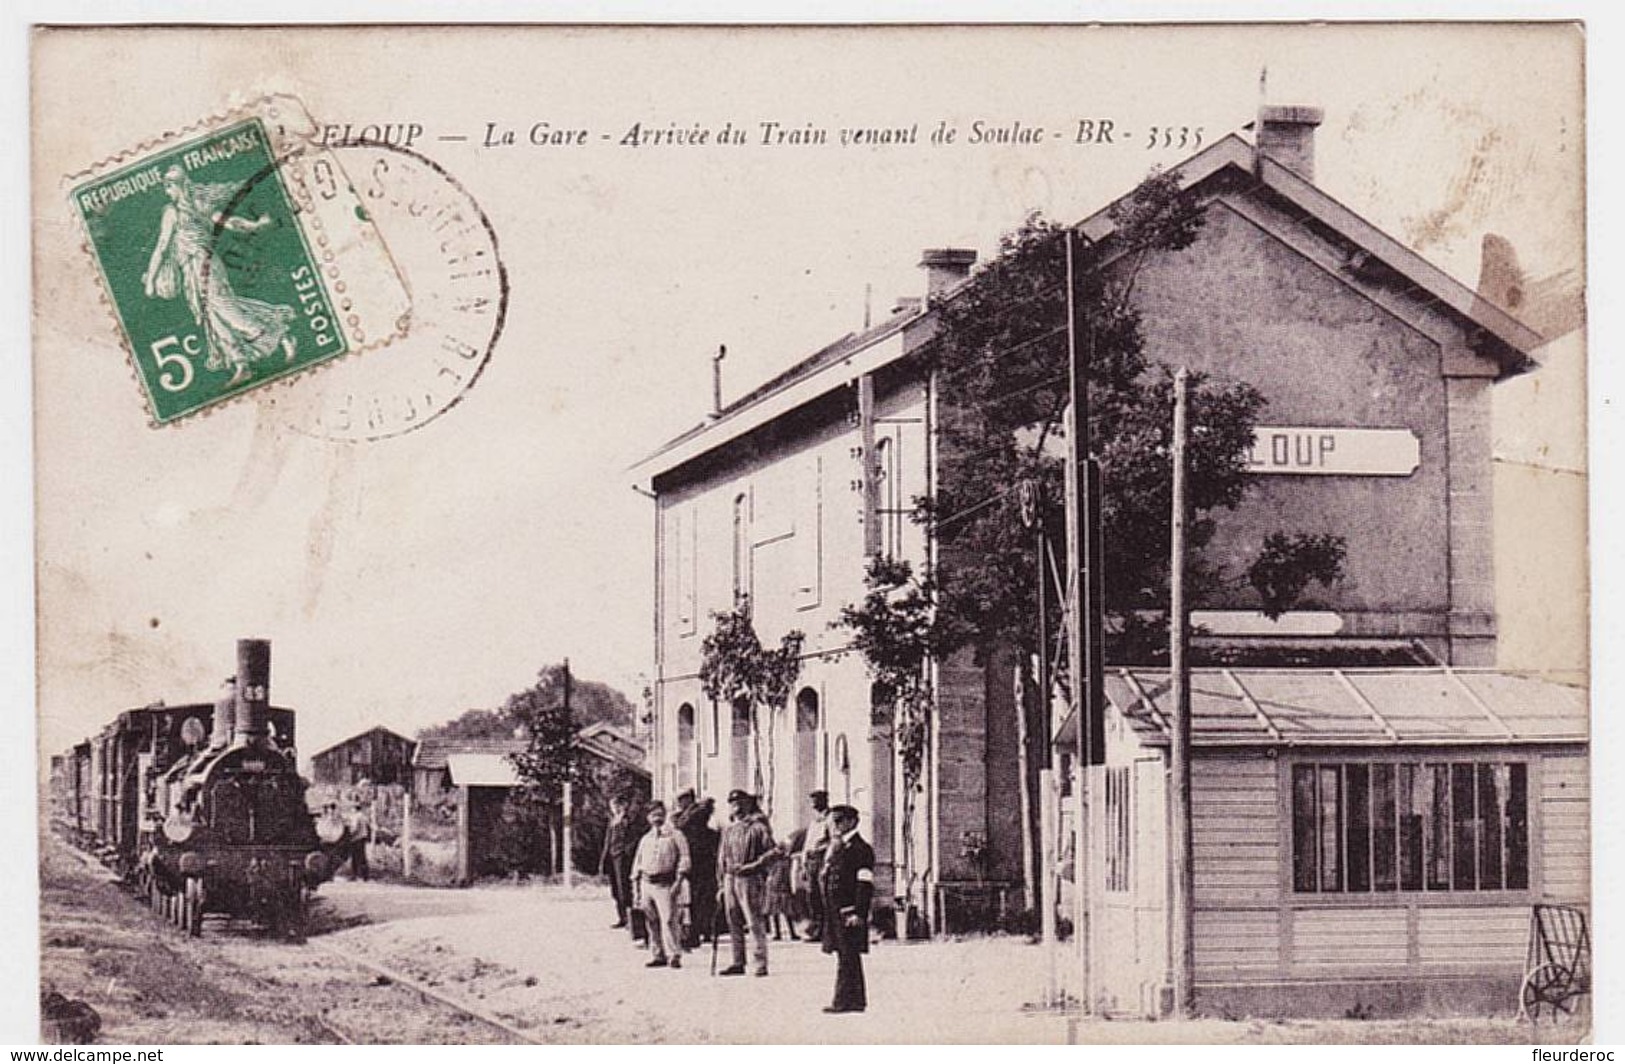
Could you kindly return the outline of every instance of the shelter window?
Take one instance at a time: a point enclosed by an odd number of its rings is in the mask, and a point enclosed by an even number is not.
[[[1106,865],[1105,874],[1105,889],[1112,892],[1129,892],[1132,888],[1131,865],[1133,826],[1133,786],[1130,766],[1111,767],[1105,770]]]
[[[1529,885],[1528,771],[1525,763],[1490,761],[1370,761],[1298,763],[1291,768],[1293,887],[1299,893],[1392,893],[1416,891],[1527,890]]]

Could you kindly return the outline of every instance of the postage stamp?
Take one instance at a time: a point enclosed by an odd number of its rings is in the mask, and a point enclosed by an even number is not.
[[[386,246],[334,155],[320,146],[314,125],[296,99],[270,96],[253,105],[123,155],[72,178],[70,197],[156,424],[167,424],[250,391],[400,336],[407,327],[410,300]]]

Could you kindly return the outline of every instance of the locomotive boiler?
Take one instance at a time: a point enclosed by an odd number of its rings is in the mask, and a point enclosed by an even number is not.
[[[207,914],[250,920],[280,936],[304,938],[309,894],[337,868],[320,840],[305,798],[306,782],[297,774],[293,711],[269,705],[270,643],[251,639],[237,643],[237,668],[216,702],[171,707],[158,704],[123,713],[98,736],[64,756],[61,778],[74,789],[57,804],[70,832],[99,851],[154,908],[191,935],[200,934]]]

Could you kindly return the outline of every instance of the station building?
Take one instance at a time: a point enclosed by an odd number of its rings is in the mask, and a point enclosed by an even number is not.
[[[1015,663],[962,656],[935,664],[936,715],[912,834],[914,883],[902,882],[903,806],[888,708],[875,699],[862,660],[829,622],[863,595],[866,557],[877,551],[923,565],[934,546],[907,514],[934,485],[942,398],[918,355],[935,329],[929,298],[948,298],[969,273],[974,253],[942,248],[924,253],[926,300],[902,299],[887,319],[811,354],[653,453],[636,471],[657,500],[653,781],[657,795],[691,785],[716,796],[763,779],[776,831],[783,836],[805,818],[805,793],[818,787],[859,808],[877,853],[877,898],[914,906],[935,922],[977,892],[1016,890],[1023,875]],[[1497,665],[1490,401],[1497,383],[1534,370],[1542,337],[1346,208],[1314,184],[1314,136],[1322,114],[1312,107],[1263,107],[1250,139],[1232,133],[1175,168],[1185,193],[1205,205],[1205,223],[1193,246],[1145,261],[1134,286],[1149,359],[1255,385],[1268,399],[1251,460],[1257,481],[1236,510],[1222,512],[1205,560],[1238,573],[1271,531],[1336,533],[1347,541],[1346,578],[1276,620],[1264,617],[1254,590],[1237,580],[1194,616],[1208,643],[1250,648],[1254,663],[1325,652],[1416,664],[1385,697],[1429,705],[1442,683],[1436,670]],[[801,675],[790,703],[754,737],[748,711],[707,701],[699,683],[700,649],[712,616],[748,596],[764,644],[795,628],[807,633]],[[1516,688],[1531,718],[1560,717],[1566,752],[1583,766],[1584,725],[1567,688],[1538,684]],[[1271,852],[1282,892],[1294,893],[1289,810],[1270,823],[1288,839]],[[1091,240],[1109,243],[1114,222],[1106,208],[1078,223]],[[1554,879],[1565,899],[1584,902],[1584,876],[1570,870]],[[1277,802],[1293,791],[1292,762],[1271,760]],[[1272,979],[1311,978],[1282,953]],[[1119,690],[1118,728],[1141,710]],[[1393,738],[1396,748],[1438,736],[1427,728]],[[1527,905],[1534,887],[1503,887],[1505,898]],[[1075,744],[1061,720],[1056,749]],[[1165,975],[1167,957],[1144,960]]]

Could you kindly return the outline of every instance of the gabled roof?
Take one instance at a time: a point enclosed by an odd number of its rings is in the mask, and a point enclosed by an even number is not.
[[[606,760],[618,761],[631,765],[642,765],[645,755],[645,747],[625,730],[603,720],[588,725],[579,730],[576,737],[579,745]]]
[[[413,741],[385,727],[380,725],[337,742],[312,755],[312,759],[321,757],[375,733],[381,733],[408,745],[413,745]]]
[[[1256,151],[1254,146],[1232,132],[1173,168],[1184,188],[1193,190],[1227,171],[1249,175],[1257,187],[1277,196],[1303,219],[1330,229],[1364,255],[1368,263],[1381,264],[1409,281],[1411,293],[1433,303],[1478,335],[1494,340],[1484,348],[1499,364],[1502,378],[1534,368],[1530,353],[1545,342],[1540,335],[1424,259],[1291,170]],[[842,387],[852,375],[904,357],[905,345],[879,346],[887,337],[919,323],[929,311],[907,310],[862,333],[847,336],[796,363],[783,373],[728,406],[719,414],[667,443],[632,468],[637,475],[650,478],[678,468],[785,413]],[[1076,224],[1080,233],[1096,242],[1108,239],[1115,228],[1109,204]],[[820,373],[872,347],[883,356],[880,363],[859,367],[843,375]]]
[[[1533,367],[1526,356],[1546,341],[1538,334],[1357,214],[1310,182],[1269,157],[1259,155],[1253,147],[1233,132],[1173,169],[1185,189],[1192,189],[1209,181],[1225,170],[1234,168],[1252,174],[1259,187],[1271,191],[1302,212],[1302,217],[1316,221],[1413,283],[1413,293],[1424,296],[1465,323],[1497,339],[1506,350],[1499,352],[1503,375],[1514,375]],[[1078,223],[1079,232],[1095,242],[1107,239],[1115,229],[1109,205]]]
[[[528,746],[527,740],[510,738],[442,738],[422,739],[418,744],[412,760],[413,767],[423,769],[438,769],[447,767],[449,756],[456,754],[486,754],[500,756],[523,752]]]
[[[1378,669],[1197,669],[1191,675],[1192,743],[1198,747],[1255,746],[1376,746],[1545,744],[1588,742],[1588,698],[1585,689],[1507,673],[1449,667]],[[1150,745],[1167,742],[1173,695],[1167,669],[1120,668],[1108,670],[1104,686],[1110,706]],[[1076,741],[1070,718],[1056,741]]]

